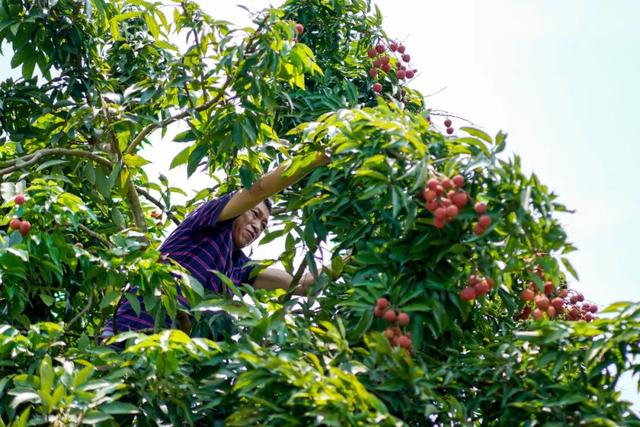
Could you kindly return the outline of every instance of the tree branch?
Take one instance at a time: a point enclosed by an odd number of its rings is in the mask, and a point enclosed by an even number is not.
[[[145,233],[147,232],[147,228],[145,219],[141,204],[130,174],[126,165],[122,168],[127,172],[125,183],[125,189],[127,193],[127,198],[132,212],[135,225],[141,232]],[[123,155],[121,151],[115,134],[111,126],[111,121],[107,105],[101,95],[100,99],[111,139],[110,138],[111,151],[118,161],[122,161]],[[122,174],[123,170],[120,170],[118,175]],[[146,241],[146,237],[142,239]]]
[[[189,109],[166,119],[157,124],[155,122],[148,125],[135,137],[127,148],[124,153],[129,154],[133,153],[139,144],[153,131],[158,128],[163,128],[176,121],[183,119],[193,113],[190,109]],[[200,112],[209,109],[221,99],[225,93],[226,88],[231,84],[231,77],[228,77],[227,79],[220,89],[218,95],[209,101],[195,108],[195,112]]]
[[[166,208],[160,201],[156,199],[148,192],[144,189],[140,187],[136,187],[137,191],[143,196],[163,211],[167,216],[170,219],[178,226],[181,222],[169,211]]]
[[[428,115],[440,116],[451,117],[459,119],[464,121],[472,125],[472,126],[476,126],[473,122],[465,118],[464,118],[443,110],[430,110]]]
[[[152,123],[146,126],[132,141],[123,154],[129,154],[133,153],[139,144],[155,129],[164,127],[176,121],[183,119],[193,113],[192,111],[188,109],[174,116],[168,118],[162,121],[158,124]],[[227,87],[232,83],[232,76],[227,76],[227,78],[219,90],[219,93],[212,99],[195,108],[195,112],[200,112],[208,109],[220,101],[224,94]],[[269,16],[267,13],[264,18],[254,33],[248,38],[248,42],[245,49],[245,53],[252,51],[255,38],[259,31],[267,22]]]
[[[131,207],[134,218],[134,222],[141,232],[146,233],[147,231],[147,227],[146,222],[138,194],[130,176],[128,176],[126,181],[127,191],[127,197]],[[146,238],[143,239],[146,241]]]
[[[303,275],[307,267],[307,258],[305,257],[299,266],[296,272],[293,277],[290,285],[286,293],[281,297],[280,302],[283,304],[291,300],[292,296],[294,295],[296,290]]]
[[[3,163],[2,166],[10,166],[0,170],[0,176],[14,172],[23,168],[31,166],[36,163],[42,158],[46,156],[56,155],[65,156],[79,157],[91,159],[95,162],[111,168],[113,167],[112,162],[102,157],[90,152],[80,149],[49,148],[47,149],[42,149],[35,152]]]
[[[81,228],[84,232],[103,243],[103,244],[111,249],[112,245],[109,241],[99,234],[90,229],[84,225],[82,224],[78,224],[79,228]]]
[[[89,295],[89,299],[86,306],[72,319],[67,323],[66,327],[67,331],[70,329],[71,325],[72,325],[83,315],[91,309],[93,302],[93,293],[92,291]]]

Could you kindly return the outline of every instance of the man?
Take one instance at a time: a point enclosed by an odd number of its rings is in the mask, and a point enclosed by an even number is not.
[[[219,293],[223,292],[223,286],[219,278],[212,270],[216,270],[224,274],[236,285],[248,283],[259,289],[288,289],[292,282],[293,277],[285,271],[269,267],[257,274],[255,278],[251,277],[252,268],[246,264],[250,259],[240,250],[248,246],[260,236],[266,227],[271,210],[270,197],[297,181],[317,167],[327,163],[329,159],[325,154],[318,154],[308,166],[301,168],[295,173],[289,176],[284,176],[290,162],[284,163],[255,182],[251,188],[233,192],[205,203],[189,215],[184,220],[159,248],[164,257],[171,258],[183,267],[207,289]],[[154,328],[154,319],[145,309],[143,302],[140,297],[141,312],[137,314],[129,302],[125,301],[119,306],[114,319],[108,322],[102,335],[106,337],[124,331]],[[295,294],[305,295],[313,277],[306,274],[300,282]],[[187,318],[182,317],[178,319],[181,329],[186,330],[191,329]],[[186,306],[186,299],[180,294],[177,299]]]

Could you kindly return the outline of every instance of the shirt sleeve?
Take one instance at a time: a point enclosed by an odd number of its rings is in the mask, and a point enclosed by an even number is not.
[[[212,228],[217,225],[219,216],[226,205],[231,199],[236,192],[232,192],[204,203],[186,217],[182,223],[178,227],[176,231],[180,230],[185,232],[196,233],[208,228]]]
[[[238,278],[238,284],[243,283],[249,284],[253,286],[256,277],[250,275],[256,266],[251,264],[252,260],[241,251],[239,251],[240,253],[236,262],[235,268],[237,271],[235,276]]]

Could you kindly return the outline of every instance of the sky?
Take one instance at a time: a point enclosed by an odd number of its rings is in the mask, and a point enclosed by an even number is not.
[[[561,217],[570,239],[580,250],[569,257],[580,275],[580,282],[571,285],[601,307],[621,300],[640,301],[640,288],[637,283],[635,266],[640,264],[640,228],[634,221],[640,210],[639,191],[635,184],[635,163],[640,157],[638,107],[640,96],[640,57],[637,52],[640,41],[640,2],[633,0],[602,1],[598,0],[447,0],[376,0],[384,16],[384,30],[405,44],[419,73],[410,85],[427,95],[427,105],[463,117],[493,135],[500,129],[508,133],[508,150],[522,156],[524,168],[537,174],[575,214]],[[214,16],[244,25],[249,23],[246,11],[235,5],[242,4],[254,10],[270,5],[280,5],[280,1],[245,0],[240,2],[200,2]],[[163,149],[152,148],[143,154],[155,163],[149,171],[153,179],[158,171],[166,172],[171,158],[183,147],[162,141]],[[195,191],[209,184],[206,176],[198,175],[186,181],[186,171],[178,169],[167,174],[176,186]],[[640,399],[628,377],[621,386],[625,398],[640,405]],[[271,258],[276,244],[255,249],[255,258]],[[0,78],[8,73],[10,59],[0,57]],[[463,122],[454,120],[454,126],[462,126]]]

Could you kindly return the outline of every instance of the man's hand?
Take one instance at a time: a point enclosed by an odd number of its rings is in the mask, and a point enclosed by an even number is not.
[[[234,218],[251,209],[259,204],[266,199],[288,187],[315,169],[330,162],[330,158],[325,152],[318,152],[307,166],[301,167],[291,175],[286,174],[291,164],[290,160],[284,162],[275,169],[269,172],[253,183],[251,189],[243,189],[237,192],[225,206],[219,216],[219,221],[222,221]]]
[[[254,288],[267,290],[280,289],[288,290],[293,282],[293,276],[282,270],[274,268],[267,268],[259,273],[254,283]],[[297,286],[295,294],[301,296],[308,296],[309,290],[316,279],[310,272],[305,272],[302,276]],[[347,264],[351,258],[351,252],[350,252],[342,257],[343,264]],[[335,280],[333,273],[330,268],[325,266],[323,269],[327,274]]]
[[[293,282],[293,276],[286,272],[286,271],[274,268],[267,268],[259,273],[254,283],[254,288],[268,290],[281,289],[288,290]],[[307,296],[310,286],[314,283],[315,279],[313,275],[307,272],[302,275],[296,289],[295,294],[299,296]]]

